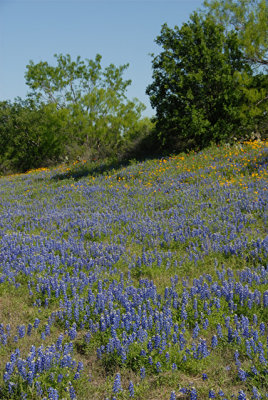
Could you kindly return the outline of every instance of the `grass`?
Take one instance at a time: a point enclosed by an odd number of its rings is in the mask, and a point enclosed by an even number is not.
[[[198,153],[183,154],[121,167],[114,165],[95,167],[85,162],[50,169],[42,169],[0,179],[0,370],[0,399],[130,399],[128,388],[130,380],[134,385],[134,399],[169,399],[173,391],[176,399],[208,399],[213,389],[217,399],[248,399],[265,397],[267,390],[267,327],[262,323],[268,320],[267,266],[268,256],[267,227],[267,143],[256,141],[234,146],[215,146]],[[73,346],[69,350],[70,364],[64,364],[64,345],[70,342]],[[41,352],[50,349],[43,358],[46,368],[37,367]],[[121,387],[115,388],[115,375],[120,373]],[[23,368],[15,349],[20,351],[20,358],[27,360]],[[83,371],[77,371],[78,362],[83,362]],[[55,359],[49,363],[49,355],[55,351]],[[212,347],[212,339],[216,335],[218,344]],[[36,319],[41,320],[37,328],[33,326]],[[141,377],[141,368],[145,368],[145,376]],[[26,333],[19,336],[23,325]],[[63,342],[57,345],[60,334]],[[32,327],[27,335],[29,323]]]

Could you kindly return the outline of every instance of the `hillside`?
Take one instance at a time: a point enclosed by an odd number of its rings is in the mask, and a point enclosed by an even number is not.
[[[267,181],[268,143],[257,141],[234,146],[212,147],[204,151],[137,163],[119,169],[93,170],[83,163],[0,178],[0,399],[138,399],[142,400],[209,399],[259,399],[265,397],[268,385],[267,377],[268,261],[267,210],[268,188]]]

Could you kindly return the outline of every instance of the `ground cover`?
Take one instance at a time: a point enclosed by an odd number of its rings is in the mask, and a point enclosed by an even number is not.
[[[0,398],[7,399],[168,399],[260,399],[268,396],[267,364],[268,272],[267,200],[268,196],[267,176],[268,142],[255,141],[233,146],[215,146],[198,153],[182,154],[172,157],[132,164],[118,169],[93,169],[84,162],[49,170],[43,169],[0,178]]]

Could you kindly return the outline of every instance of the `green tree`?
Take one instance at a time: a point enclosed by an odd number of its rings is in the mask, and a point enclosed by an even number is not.
[[[268,9],[266,0],[205,0],[204,5],[206,14],[214,18],[215,22],[222,25],[225,33],[231,30],[235,30],[239,42],[239,46],[243,53],[245,59],[251,66],[256,73],[259,71],[267,71],[268,63]],[[260,78],[251,77],[251,83],[249,77],[244,75],[239,78],[242,85],[242,89],[246,98],[246,103],[251,103],[250,109],[244,108],[250,115],[256,130],[264,133],[267,122],[267,108],[268,98],[267,75]]]
[[[57,110],[66,109],[69,114],[68,123],[66,127],[69,137],[69,151],[75,147],[81,152],[81,148],[91,157],[105,157],[113,155],[120,151],[121,146],[127,140],[131,130],[135,130],[145,106],[136,99],[131,101],[126,98],[126,91],[132,81],[123,79],[123,74],[127,68],[128,64],[117,67],[112,64],[102,70],[100,55],[96,55],[95,60],[82,60],[79,56],[74,62],[69,55],[55,55],[57,62],[56,66],[50,66],[46,61],[35,64],[31,61],[27,67],[26,82],[31,89],[30,96],[36,103],[53,104]]]
[[[132,159],[141,160],[145,159],[159,156],[160,145],[157,140],[154,133],[155,123],[149,117],[145,117],[139,121],[135,130],[131,131],[129,139],[122,153],[122,160],[127,160]]]
[[[268,23],[268,9],[266,0],[204,0],[205,13],[206,13],[214,18],[215,22],[220,24],[224,27],[225,33],[231,30],[236,31],[240,46],[248,62],[257,67],[268,65],[268,33],[267,29]]]
[[[146,91],[150,98],[152,107],[156,109],[156,129],[164,147],[168,151],[176,151],[188,148],[202,148],[211,142],[230,141],[232,137],[245,134],[245,130],[252,129],[247,127],[248,120],[246,114],[246,109],[241,110],[247,100],[247,110],[252,105],[242,89],[252,82],[253,72],[243,56],[236,33],[232,31],[225,34],[223,26],[216,23],[212,17],[208,16],[202,17],[195,12],[188,23],[184,23],[180,29],[176,25],[173,30],[164,24],[155,42],[162,47],[163,51],[153,58],[153,83],[147,87]]]
[[[2,173],[13,172],[24,172],[30,169],[50,165],[60,160],[64,152],[65,139],[64,121],[66,114],[65,110],[57,111],[53,105],[43,105],[37,108],[33,101],[17,98],[14,103],[5,101],[0,103],[0,146],[1,150],[0,159],[0,170]]]

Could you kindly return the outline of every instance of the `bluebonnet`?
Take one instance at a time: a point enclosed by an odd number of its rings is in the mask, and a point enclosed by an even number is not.
[[[145,367],[141,367],[140,372],[141,379],[144,379],[145,377]]]
[[[46,336],[50,336],[50,328],[49,324],[46,324],[45,329],[45,333],[44,331],[45,335]]]
[[[215,392],[213,392],[215,391],[211,389],[210,391],[209,389],[209,398],[215,398],[216,396]]]
[[[55,389],[51,387],[49,387],[48,390],[48,399],[51,400],[59,400],[59,397],[57,389]]]
[[[182,307],[181,312],[181,318],[184,320],[186,320],[188,315],[187,312],[184,307]]]
[[[8,372],[4,372],[3,377],[5,383],[9,382],[10,378],[10,374],[9,376]]]
[[[90,332],[87,332],[85,335],[85,339],[86,343],[89,343],[91,336]]]
[[[248,340],[246,340],[245,343],[247,356],[250,358],[252,358],[251,352],[251,348],[250,341]]]
[[[245,381],[247,380],[247,374],[243,369],[239,368],[238,371],[238,375],[240,379],[240,380]]]
[[[72,385],[70,383],[69,387],[69,391],[70,397],[71,400],[75,400],[76,398],[76,394],[74,389]]]
[[[263,294],[263,305],[264,307],[268,307],[268,290],[266,290]]]
[[[238,350],[235,350],[234,356],[235,360],[236,367],[237,365],[238,367],[242,364],[241,363],[239,360],[239,354]]]
[[[196,321],[195,327],[194,327],[192,336],[193,338],[197,338],[199,331],[200,330],[199,327],[198,323]]]
[[[32,332],[32,325],[33,324],[29,323],[27,329],[27,335],[30,336]]]
[[[222,328],[220,324],[217,324],[217,333],[220,338],[224,337],[223,336],[222,332]]]
[[[246,394],[242,391],[244,390],[240,390],[239,393],[238,398],[237,396],[237,400],[248,400],[246,398]]]
[[[186,338],[185,340],[183,333],[180,333],[179,336],[179,340],[180,350],[183,350],[185,346],[186,342]]]
[[[129,384],[128,388],[129,392],[129,397],[134,397],[134,386],[132,381],[130,381]]]
[[[8,391],[11,395],[13,393],[15,386],[16,386],[14,382],[8,382]]]
[[[35,381],[35,385],[36,389],[38,395],[42,396],[44,392],[42,388],[41,383],[39,381]]]
[[[175,391],[172,391],[170,396],[170,400],[176,400],[176,396]]]
[[[259,327],[260,333],[261,335],[265,335],[265,325],[262,321],[262,324],[261,322]]]
[[[202,376],[202,380],[204,381],[208,379],[208,377],[206,373],[203,373]]]
[[[207,358],[205,357],[209,356],[209,351],[207,347],[207,344],[205,339],[201,339],[198,345],[197,350],[197,358]]]
[[[11,332],[11,328],[10,324],[7,324],[6,326],[6,330],[8,337],[10,336]]]
[[[251,368],[251,370],[254,375],[258,375],[258,371],[256,367],[253,365]]]
[[[263,351],[259,353],[258,359],[261,364],[266,364],[267,362],[264,356],[264,355]]]
[[[190,400],[197,400],[197,392],[195,388],[191,388],[190,391]]]
[[[122,390],[121,383],[121,375],[118,373],[117,373],[114,381],[113,388],[113,392],[116,393],[120,392]]]
[[[4,346],[5,345],[7,344],[8,336],[8,335],[4,333],[1,338],[1,342]]]
[[[184,394],[187,394],[188,393],[188,389],[184,387],[183,387],[179,389],[180,392]]]
[[[232,328],[229,326],[228,327],[228,342],[230,343],[234,340],[234,336]]]
[[[211,341],[211,346],[212,348],[216,348],[218,344],[218,342],[217,335],[213,335]]]
[[[23,338],[25,336],[26,330],[25,325],[20,325],[22,326],[18,326],[17,329],[18,333],[20,338]]]
[[[4,381],[8,384],[14,380],[18,375],[22,381],[27,383],[31,388],[34,384],[38,393],[42,395],[44,391],[40,383],[37,379],[43,375],[48,376],[50,380],[54,380],[55,373],[50,371],[52,370],[57,366],[61,368],[68,368],[72,371],[77,363],[72,359],[71,354],[73,350],[73,347],[71,343],[65,343],[65,345],[59,349],[53,344],[45,348],[41,346],[36,349],[33,345],[26,359],[21,358],[19,350],[17,348],[10,358],[11,361],[6,364],[6,371],[4,375]],[[79,372],[83,369],[82,364],[78,363],[77,372],[74,372],[74,379],[79,379]],[[56,389],[54,391],[50,389],[49,396],[54,399],[58,396]],[[63,374],[59,374],[57,377],[57,382],[60,383],[63,378]]]
[[[262,398],[262,397],[259,393],[256,387],[253,387],[252,390],[252,399],[254,399],[258,400]]]
[[[74,340],[75,339],[77,335],[76,326],[74,325],[68,330],[68,334],[71,340]]]
[[[206,318],[203,324],[203,329],[207,329],[209,325],[209,322],[207,318]]]
[[[57,350],[61,350],[62,349],[62,345],[64,336],[61,334],[60,334],[56,342],[56,348]]]
[[[33,384],[34,375],[32,371],[29,371],[27,375],[27,380],[30,386]]]
[[[159,361],[157,361],[156,366],[157,372],[160,372],[161,370],[161,362]]]
[[[84,368],[83,363],[84,362],[80,361],[79,360],[77,368],[77,372],[81,372]]]

